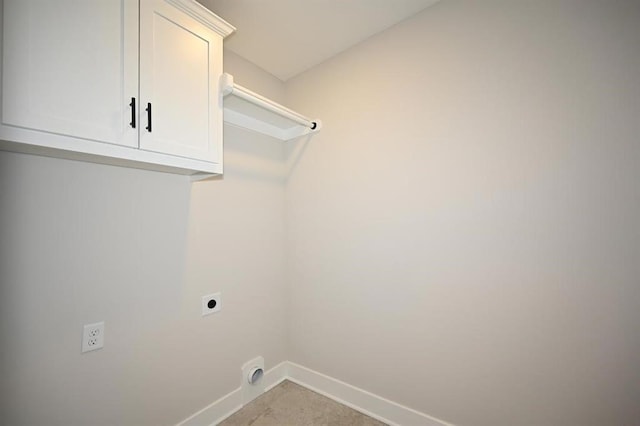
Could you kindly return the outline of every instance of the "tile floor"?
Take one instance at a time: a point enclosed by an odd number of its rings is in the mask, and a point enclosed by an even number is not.
[[[285,381],[259,397],[219,424],[219,426],[370,426],[387,426],[381,422],[289,381]]]

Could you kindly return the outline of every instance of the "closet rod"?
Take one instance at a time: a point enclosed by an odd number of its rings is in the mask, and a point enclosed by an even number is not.
[[[318,129],[318,123],[298,113],[283,106],[260,95],[246,88],[234,83],[232,74],[224,73],[221,78],[221,84],[223,97],[231,94],[286,118],[312,130]]]

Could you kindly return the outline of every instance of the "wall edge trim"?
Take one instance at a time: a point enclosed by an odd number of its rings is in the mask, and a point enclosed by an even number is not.
[[[265,393],[285,380],[288,380],[349,407],[366,415],[393,426],[409,425],[416,426],[453,426],[452,424],[410,408],[311,369],[289,361],[284,361],[265,372]],[[213,426],[221,422],[242,408],[242,401],[241,388],[237,388],[180,422],[177,426]]]
[[[318,372],[289,361],[289,380],[371,417],[393,426],[411,425],[416,426],[453,426],[452,424],[397,403],[324,374]]]

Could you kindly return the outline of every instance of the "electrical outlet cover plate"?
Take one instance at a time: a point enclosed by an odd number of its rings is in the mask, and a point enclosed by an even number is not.
[[[104,344],[104,322],[95,323],[84,325],[83,331],[82,348],[82,353],[95,350],[103,348]]]
[[[202,297],[202,314],[203,316],[219,312],[222,308],[221,292],[210,294]]]

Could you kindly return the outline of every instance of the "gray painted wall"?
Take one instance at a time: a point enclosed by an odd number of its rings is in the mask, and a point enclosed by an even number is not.
[[[225,128],[225,177],[191,184],[188,177],[12,153],[0,153],[0,423],[15,425],[144,425],[174,424],[240,386],[240,365],[258,355],[263,355],[268,369],[285,359],[284,211],[283,144],[236,129]],[[230,52],[225,58],[226,70],[235,74],[237,81],[280,100],[283,94],[282,83]],[[105,349],[81,355],[80,349],[83,324],[105,320]],[[218,314],[201,318],[201,295],[222,290],[224,309]]]
[[[640,418],[640,169],[640,3],[636,1],[445,1],[286,83],[289,105],[323,119],[324,129],[313,140],[292,145],[289,157],[304,149],[289,177],[287,189],[288,265],[290,277],[290,360],[457,425],[570,425],[639,424]]]

